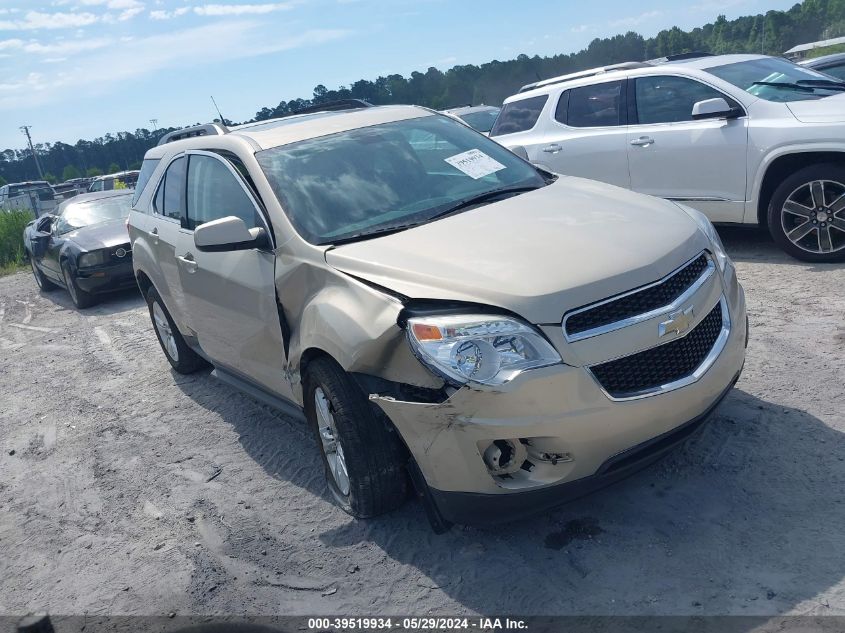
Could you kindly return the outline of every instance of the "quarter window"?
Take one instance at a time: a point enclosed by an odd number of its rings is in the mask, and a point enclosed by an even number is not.
[[[202,155],[191,155],[188,173],[187,198],[187,214],[188,228],[192,230],[204,223],[230,216],[236,216],[243,220],[248,228],[253,228],[261,225],[253,202],[237,179],[220,159]]]
[[[717,98],[724,98],[732,106],[737,105],[724,94],[713,88],[694,80],[673,76],[655,76],[636,79],[636,104],[638,123],[645,124],[692,121],[692,111],[694,104],[700,101]]]
[[[144,159],[138,178],[132,200],[133,207],[136,204],[143,190],[159,163],[161,159]]]
[[[548,98],[547,94],[508,103],[504,105],[491,131],[489,136],[497,136],[527,131],[533,128],[536,124]]]
[[[567,113],[567,125],[574,127],[603,127],[624,125],[623,112],[623,85],[621,81],[590,85],[571,89],[569,93]]]

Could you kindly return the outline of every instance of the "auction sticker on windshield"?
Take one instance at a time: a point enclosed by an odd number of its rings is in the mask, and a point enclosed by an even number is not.
[[[444,159],[448,163],[474,179],[479,179],[506,168],[506,167],[478,149],[473,149]]]

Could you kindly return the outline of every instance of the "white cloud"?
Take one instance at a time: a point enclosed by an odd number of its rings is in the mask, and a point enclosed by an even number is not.
[[[276,11],[290,9],[293,5],[286,3],[266,3],[262,4],[212,4],[200,5],[193,7],[194,12],[199,15],[208,16],[227,16],[248,15],[265,14]]]
[[[191,7],[182,7],[172,11],[160,10],[156,10],[150,11],[149,18],[156,20],[166,20],[183,15],[191,11]]]
[[[144,3],[140,0],[80,0],[82,5],[93,6],[104,6],[108,9],[113,10],[123,10],[140,8],[144,9]]]
[[[11,31],[45,29],[52,29],[75,28],[89,25],[98,21],[99,17],[89,12],[73,13],[58,12],[54,13],[46,13],[38,11],[28,11],[22,19],[8,20],[0,20],[0,31],[5,30]]]
[[[632,28],[640,25],[662,15],[662,11],[654,10],[653,11],[649,11],[636,16],[629,17],[614,21],[609,24],[611,28]]]
[[[58,66],[56,71],[46,74],[32,73],[23,78],[17,78],[8,73],[0,81],[0,110],[13,109],[66,101],[71,93],[76,94],[83,90],[89,95],[108,93],[115,83],[165,70],[171,70],[217,64],[226,61],[282,52],[293,49],[321,44],[347,36],[350,31],[334,29],[313,29],[297,35],[286,37],[266,24],[254,21],[223,21],[202,26],[145,37],[139,37],[108,48],[108,72],[103,72],[104,52],[77,56],[72,63]],[[227,46],[220,46],[220,42],[226,42]]]

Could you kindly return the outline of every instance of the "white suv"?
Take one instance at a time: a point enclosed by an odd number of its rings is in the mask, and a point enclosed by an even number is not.
[[[713,222],[767,225],[776,243],[789,254],[805,261],[828,262],[845,260],[845,82],[782,59],[756,55],[697,55],[621,64],[532,83],[507,100],[490,134],[495,140],[549,171],[599,180],[686,204],[705,213]]]

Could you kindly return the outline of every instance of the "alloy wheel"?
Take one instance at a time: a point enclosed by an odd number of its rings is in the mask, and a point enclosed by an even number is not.
[[[153,318],[155,326],[166,352],[174,362],[179,362],[179,355],[175,337],[173,333],[169,322],[162,308],[157,301],[154,301],[152,306]]]
[[[784,234],[796,247],[808,252],[818,254],[829,254],[845,249],[845,184],[829,180],[814,180],[800,186],[788,196],[781,210],[781,221]]]
[[[334,482],[338,490],[344,497],[349,495],[350,489],[350,482],[343,448],[339,440],[334,416],[331,410],[331,404],[322,388],[317,386],[314,393],[316,415],[319,434],[325,456]]]
[[[35,278],[37,284],[39,288],[43,289],[43,286],[40,275],[35,263],[34,258],[30,255],[30,262],[33,274]]]
[[[71,275],[69,270],[66,265],[63,269],[63,275],[65,280],[65,284],[68,291],[75,305],[78,303],[78,297],[76,287],[74,283]]]

